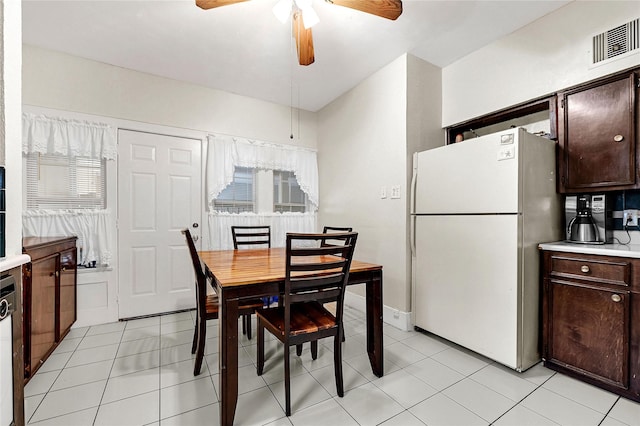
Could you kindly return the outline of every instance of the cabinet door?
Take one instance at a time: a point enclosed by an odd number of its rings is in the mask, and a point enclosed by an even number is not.
[[[631,188],[637,185],[635,127],[635,75],[631,74],[620,79],[593,87],[567,92],[561,95],[559,117],[559,131],[561,188],[564,192]]]
[[[547,360],[563,366],[579,373],[627,390],[629,382],[628,366],[629,354],[629,292],[612,290],[587,286],[571,282],[550,280],[548,291],[548,334],[547,339],[548,349]]]
[[[28,374],[32,376],[55,344],[56,332],[56,276],[58,255],[57,254],[32,261],[30,299],[30,327],[29,331],[30,349],[30,368]]]
[[[77,267],[76,262],[76,247],[66,250],[60,252],[60,272],[59,301],[59,319],[57,341],[60,341],[67,333],[71,326],[76,320],[76,272]]]

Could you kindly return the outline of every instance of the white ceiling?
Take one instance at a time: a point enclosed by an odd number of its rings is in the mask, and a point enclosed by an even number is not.
[[[123,67],[312,111],[317,111],[373,73],[406,52],[442,67],[495,40],[518,29],[563,6],[570,1],[456,1],[404,0],[404,12],[395,22],[317,0],[312,0],[321,22],[312,28],[316,60],[308,67],[298,66],[290,22],[282,25],[270,11],[277,0],[254,0],[205,11],[197,7],[194,0],[176,0],[94,1],[23,0],[23,39],[25,43]]]

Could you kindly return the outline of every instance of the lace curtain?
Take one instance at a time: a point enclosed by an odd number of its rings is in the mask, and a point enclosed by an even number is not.
[[[286,232],[316,232],[317,228],[318,184],[317,156],[315,151],[303,148],[274,144],[225,135],[208,135],[208,142],[206,170],[207,200],[209,205],[233,180],[235,166],[289,171],[293,172],[300,187],[307,194],[313,212],[303,213],[242,213],[238,214],[215,212],[208,212],[209,249],[234,249],[230,226],[271,225],[271,233],[272,247],[284,247]]]
[[[208,221],[210,250],[233,249],[233,241],[231,233],[231,226],[254,225],[271,225],[271,240],[272,247],[285,247],[285,236],[287,232],[316,232],[317,228],[317,215],[314,213],[263,213],[259,214],[251,213],[243,213],[237,214],[214,212],[210,212],[208,216]]]
[[[115,129],[106,124],[23,113],[22,118],[22,150],[24,154],[39,153],[78,157],[101,158],[109,160],[115,160],[117,156],[116,134]]]
[[[77,261],[79,265],[88,266],[106,266],[112,263],[112,253],[110,248],[113,243],[110,231],[116,228],[111,221],[111,216],[107,210],[30,210],[23,213],[23,233],[24,237],[35,236],[77,236],[78,257]]]
[[[76,157],[87,157],[97,159],[115,160],[117,156],[116,129],[106,124],[23,113],[22,118],[23,133],[22,150],[24,155],[36,153]],[[76,210],[28,210],[23,212],[23,235],[44,237],[65,236],[78,236],[78,264],[85,266],[107,266],[111,264],[113,240],[110,234],[115,228],[109,210],[78,209]]]
[[[291,146],[279,145],[226,135],[208,135],[208,143],[206,172],[207,188],[207,201],[209,205],[219,195],[222,190],[232,182],[235,166],[290,171],[294,173],[300,187],[307,195],[315,211],[318,205],[318,180],[317,155],[315,151],[308,149]]]

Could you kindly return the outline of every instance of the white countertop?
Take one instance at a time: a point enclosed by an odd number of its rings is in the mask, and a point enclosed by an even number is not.
[[[31,260],[30,256],[24,254],[12,256],[0,259],[0,272],[3,272],[30,262]]]
[[[564,252],[588,254],[614,256],[636,258],[640,258],[640,244],[629,244],[625,245],[621,244],[581,244],[571,243],[564,241],[558,241],[560,242],[543,243],[538,245],[540,249]]]

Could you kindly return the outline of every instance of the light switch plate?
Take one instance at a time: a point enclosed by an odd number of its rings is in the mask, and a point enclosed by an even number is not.
[[[391,194],[390,198],[393,199],[397,199],[401,198],[400,191],[400,186],[398,185],[391,187]]]
[[[387,195],[386,186],[381,186],[380,191],[380,198],[382,199],[386,199],[387,197]]]

